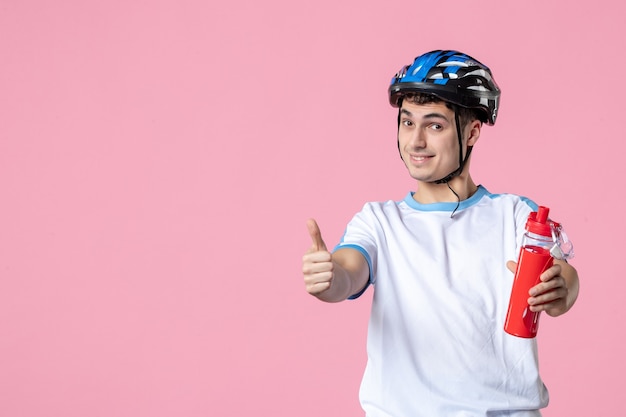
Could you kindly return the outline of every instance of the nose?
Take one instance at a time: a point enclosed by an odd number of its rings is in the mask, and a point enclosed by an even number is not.
[[[425,136],[421,129],[413,129],[404,133],[407,136],[404,138],[406,144],[409,148],[414,149],[424,148],[426,145],[426,141]]]

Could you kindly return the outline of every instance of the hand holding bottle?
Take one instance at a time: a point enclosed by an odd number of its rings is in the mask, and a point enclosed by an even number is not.
[[[567,297],[569,293],[565,280],[561,275],[562,266],[558,260],[554,260],[555,264],[540,275],[540,282],[529,290],[528,298],[529,310],[535,313],[544,311],[549,315],[553,317],[559,316],[568,310],[567,301]],[[508,261],[507,266],[510,271],[514,273],[517,267],[517,263],[513,261]]]
[[[537,212],[532,212],[529,216],[526,224],[526,228],[515,271],[515,275],[506,318],[504,328],[506,332],[515,336],[529,338],[535,337],[538,330],[540,311],[534,311],[530,308],[529,299],[531,288],[537,290],[536,286],[541,283],[540,276],[546,271],[553,266],[553,258],[551,252],[554,242],[548,218],[549,209],[540,205]]]

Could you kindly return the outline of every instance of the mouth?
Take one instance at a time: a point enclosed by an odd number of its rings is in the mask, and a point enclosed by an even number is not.
[[[416,163],[423,163],[426,161],[427,161],[433,157],[432,155],[416,154],[410,154],[410,160]]]

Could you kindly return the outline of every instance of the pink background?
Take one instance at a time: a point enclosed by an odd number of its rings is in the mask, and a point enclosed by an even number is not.
[[[623,409],[625,279],[619,266],[626,232],[623,210],[624,146],[624,9],[617,0],[586,2],[549,1],[377,2],[324,0],[312,2],[277,0],[233,2],[178,0],[50,1],[0,0],[0,416],[61,416],[362,416],[357,395],[365,360],[365,336],[371,293],[358,301],[333,305],[319,303],[305,293],[300,272],[300,258],[310,244],[304,220],[315,216],[330,247],[336,243],[346,223],[366,200],[401,199],[413,185],[397,155],[395,110],[387,105],[386,90],[392,74],[418,54],[434,48],[457,48],[490,65],[504,94],[497,125],[484,128],[473,158],[474,179],[492,191],[524,194],[549,207],[575,242],[583,292],[571,313],[556,319],[544,316],[540,330],[541,368],[553,399],[544,416],[611,416]]]

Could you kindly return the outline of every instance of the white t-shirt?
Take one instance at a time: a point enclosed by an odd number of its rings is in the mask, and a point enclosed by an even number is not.
[[[538,208],[534,202],[519,196],[508,194],[490,194],[482,185],[472,197],[462,202],[451,218],[457,203],[418,204],[410,192],[402,202],[367,203],[348,225],[341,241],[336,248],[352,247],[360,251],[368,261],[374,292],[367,342],[368,361],[360,390],[361,404],[368,417],[512,416],[540,416],[539,409],[548,405],[548,393],[539,375],[536,340],[510,336],[503,329],[514,275],[506,267],[506,260],[516,260],[528,214]]]

